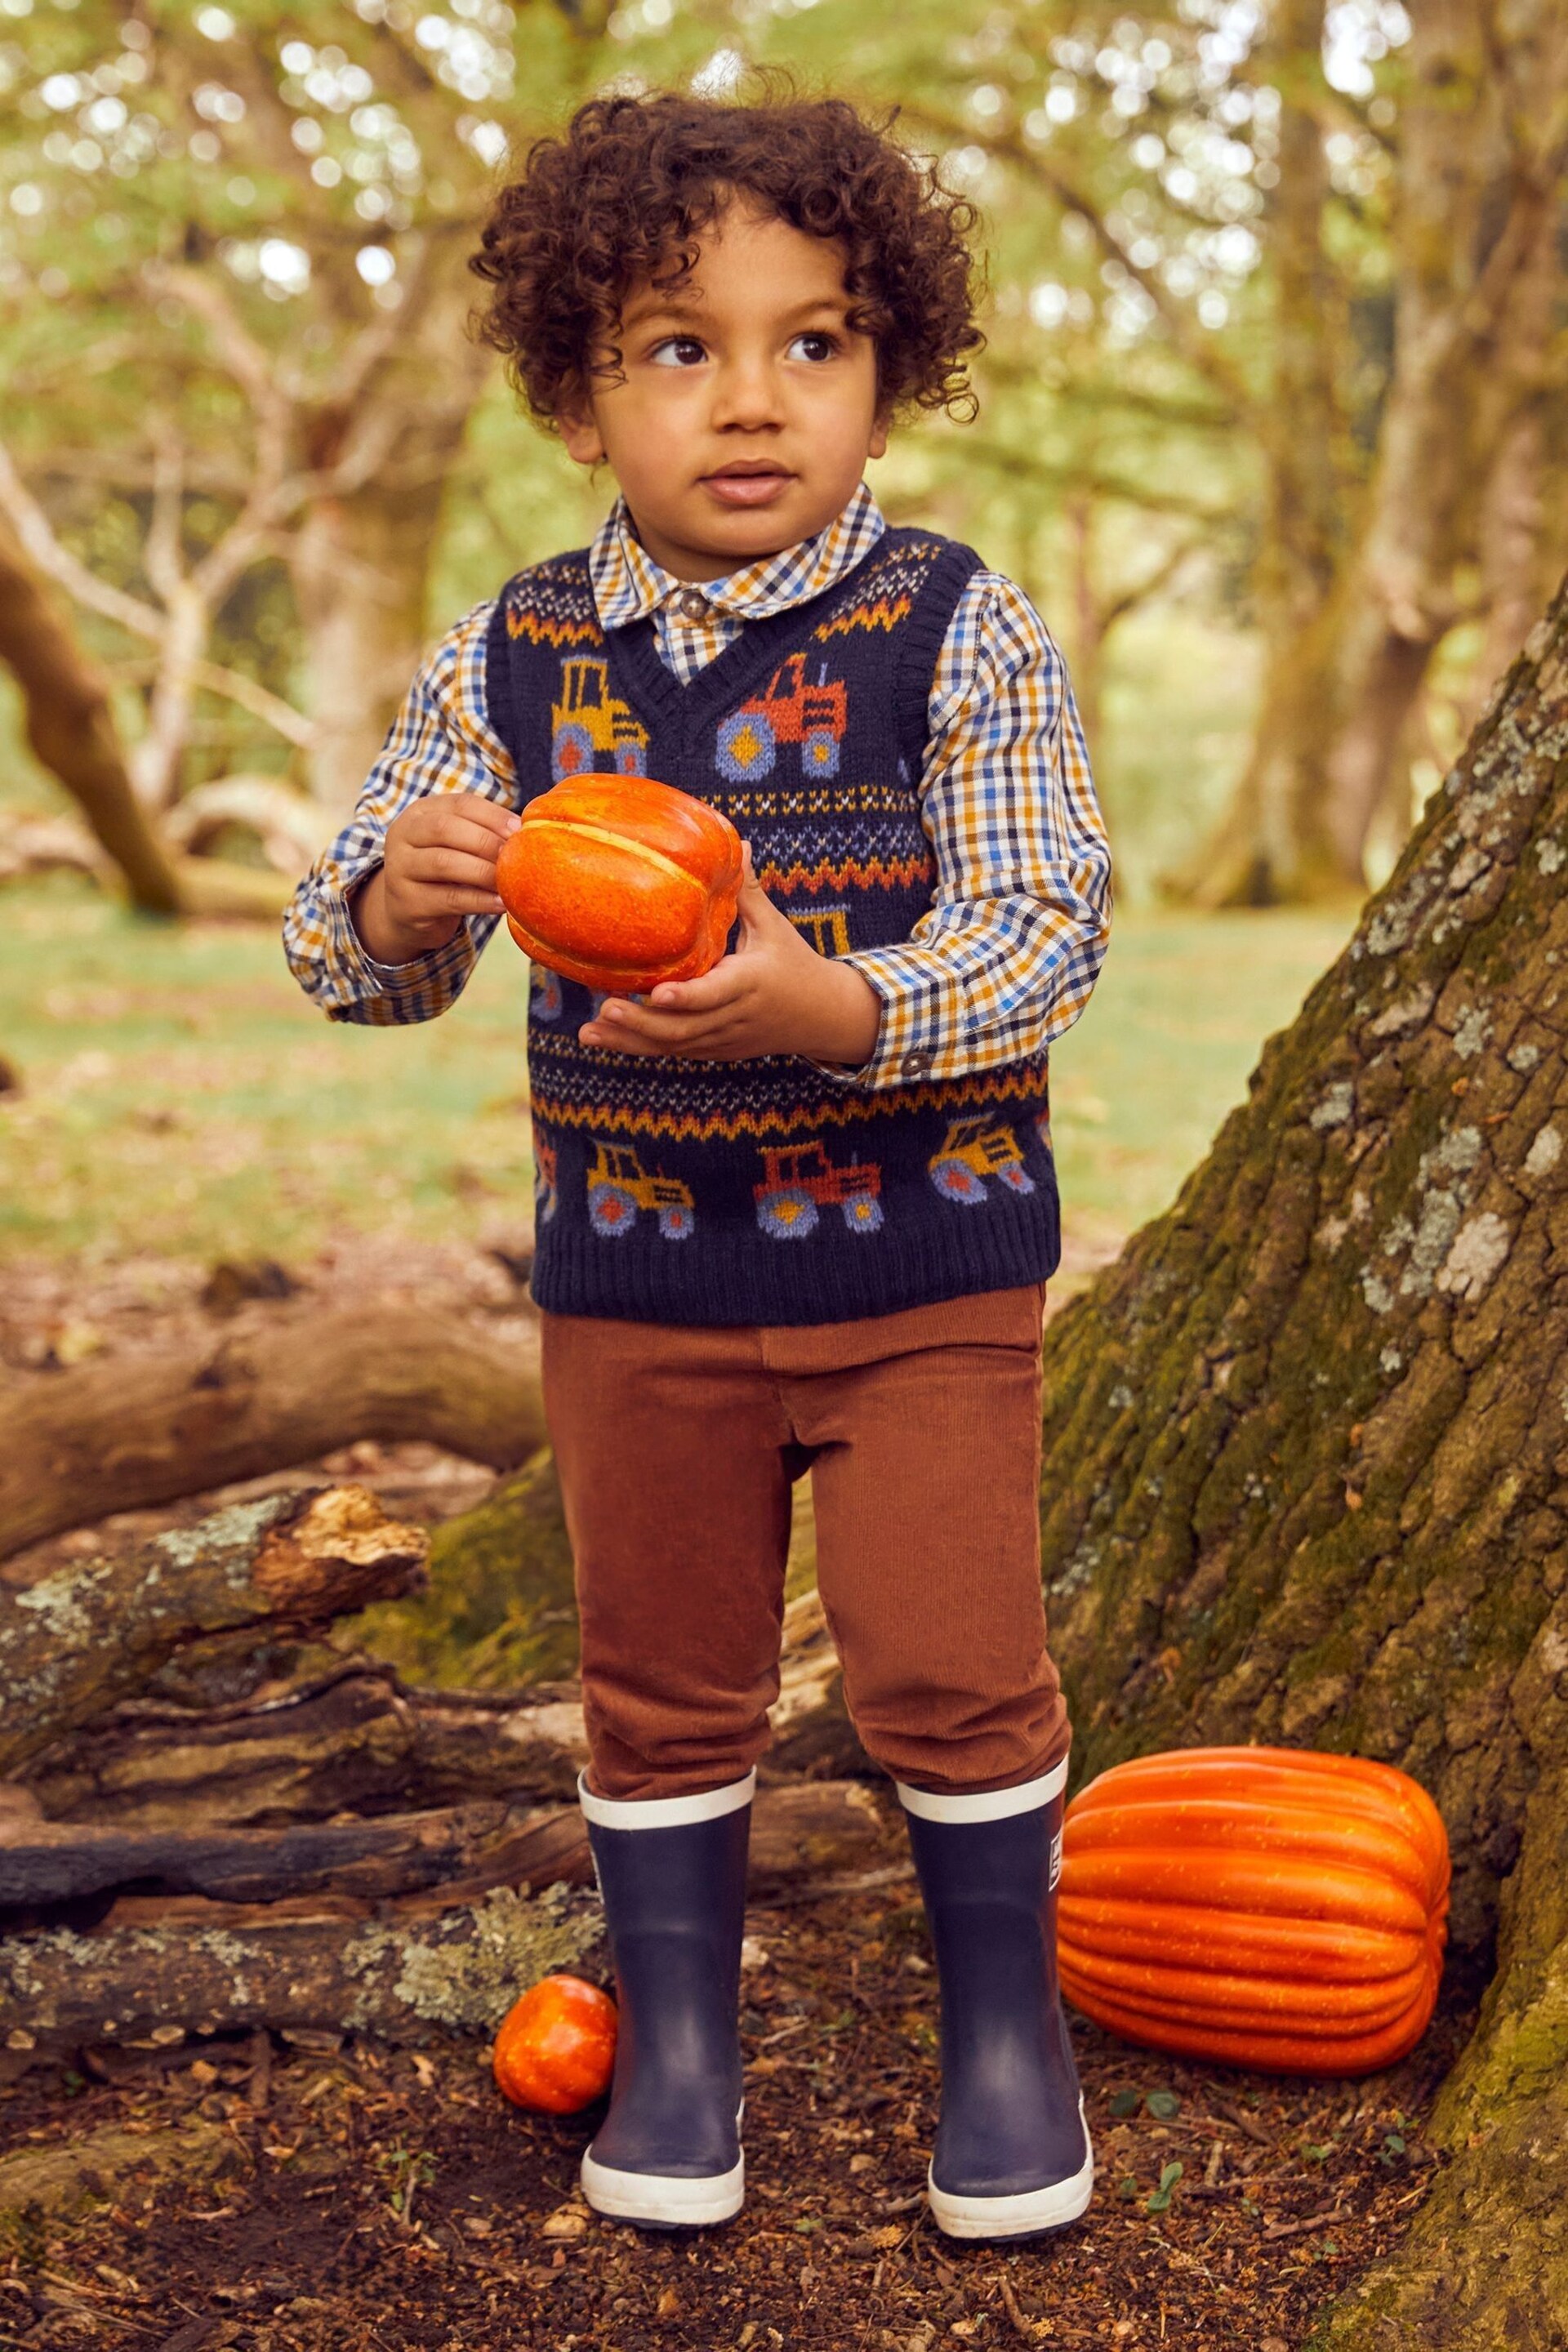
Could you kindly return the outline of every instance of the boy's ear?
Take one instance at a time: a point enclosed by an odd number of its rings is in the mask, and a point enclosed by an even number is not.
[[[556,412],[555,422],[567,453],[579,464],[591,467],[602,463],[605,457],[605,446],[594,415],[591,402],[584,388],[576,385],[563,400]]]
[[[872,459],[879,458],[887,452],[892,419],[888,412],[879,411],[874,419],[868,451],[868,457]]]

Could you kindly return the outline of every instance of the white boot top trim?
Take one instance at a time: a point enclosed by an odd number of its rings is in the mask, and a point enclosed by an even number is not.
[[[749,1804],[754,1795],[757,1776],[754,1769],[742,1780],[717,1790],[668,1799],[614,1801],[593,1794],[586,1786],[586,1774],[579,1775],[578,1792],[583,1815],[593,1825],[618,1830],[652,1830],[690,1825],[721,1818]]]
[[[1010,1818],[1040,1809],[1058,1796],[1065,1788],[1069,1762],[1065,1757],[1049,1773],[1019,1785],[996,1790],[974,1792],[930,1791],[895,1781],[896,1793],[906,1811],[920,1819],[946,1823],[974,1823]]]

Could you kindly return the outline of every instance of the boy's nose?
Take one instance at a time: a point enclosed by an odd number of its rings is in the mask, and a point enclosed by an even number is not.
[[[729,366],[721,371],[715,387],[713,423],[718,429],[758,430],[782,422],[783,408],[774,371],[761,362]]]

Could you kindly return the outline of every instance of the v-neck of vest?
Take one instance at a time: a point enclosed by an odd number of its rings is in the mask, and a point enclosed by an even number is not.
[[[699,721],[711,709],[742,698],[777,667],[781,652],[797,647],[804,634],[844,595],[854,589],[869,565],[898,543],[892,529],[884,531],[856,564],[816,595],[764,618],[744,622],[739,635],[688,683],[683,683],[658,655],[654,620],[647,618],[604,631],[604,643],[613,674],[618,667],[637,698],[675,721]]]

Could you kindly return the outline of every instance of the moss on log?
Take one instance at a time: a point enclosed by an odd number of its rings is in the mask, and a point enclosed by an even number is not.
[[[1437,1799],[1455,1852],[1455,1944],[1485,1954],[1505,1895],[1498,1981],[1438,2116],[1456,2162],[1373,2299],[1335,2324],[1335,2348],[1568,2341],[1568,2273],[1556,2216],[1568,2210],[1568,2138],[1555,2071],[1568,2042],[1560,1789],[1568,1762],[1568,586],[1564,583],[1343,955],[1265,1053],[1251,1090],[1176,1202],[1047,1332],[1043,1521],[1053,1642],[1073,1699],[1079,1776],[1135,1752],[1212,1740],[1277,1741],[1363,1753],[1409,1769]],[[1533,2335],[1512,2329],[1520,2281],[1537,2296]],[[1436,2282],[1466,2266],[1466,2322]]]
[[[409,1680],[437,1687],[500,1690],[574,1675],[578,1664],[578,1640],[572,1554],[552,1454],[545,1449],[475,1508],[444,1523],[433,1533],[428,1586],[418,1597],[381,1603],[368,1609],[348,1631],[366,1650],[396,1666]]]
[[[602,1919],[595,1897],[555,1885],[536,1895],[497,1887],[472,1903],[440,1905],[438,1894],[381,1908],[332,1895],[252,1907],[205,1903],[199,1898],[143,1908],[153,1916],[142,1925],[128,1901],[91,1935],[57,1927],[0,1940],[0,2043],[16,2053],[58,2053],[90,2044],[177,2040],[180,2032],[253,2026],[365,2031],[395,2042],[419,2044],[443,2033],[491,2032],[521,1992],[554,1969],[595,1968],[601,1955]]]
[[[149,2132],[108,2127],[73,2139],[68,2145],[26,2148],[0,2160],[0,2242],[26,2250],[46,2221],[70,2219],[95,2205],[109,2202],[136,2179],[218,2180],[245,2174],[251,2163],[244,2145],[223,2125],[195,2117],[175,2129]]]

